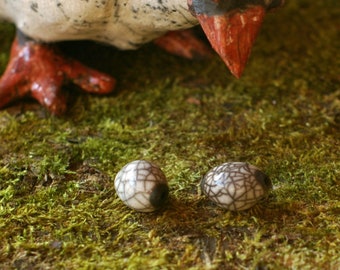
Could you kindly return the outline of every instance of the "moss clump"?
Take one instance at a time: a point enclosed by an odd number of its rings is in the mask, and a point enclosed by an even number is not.
[[[193,62],[168,55],[151,45],[134,52],[118,52],[111,48],[89,43],[64,44],[63,49],[68,53],[115,76],[119,82],[116,93],[110,96],[100,97],[83,94],[72,88],[65,88],[74,97],[67,116],[59,118],[52,117],[37,104],[28,100],[13,104],[0,112],[0,269],[241,269],[338,269],[340,265],[338,248],[340,244],[339,218],[340,208],[338,137],[339,130],[340,60],[337,56],[340,45],[338,37],[339,11],[334,0],[311,2],[305,0],[297,2],[291,1],[282,9],[267,17],[242,80],[234,80],[218,58],[201,62]],[[201,195],[198,185],[202,177],[212,167],[227,161],[244,161],[256,165],[269,175],[275,186],[267,201],[250,211],[234,213],[218,208]],[[123,165],[135,159],[145,159],[156,162],[167,175],[170,186],[170,200],[163,210],[149,214],[137,213],[129,209],[117,198],[113,186],[113,178]],[[0,70],[4,70],[14,30],[12,26],[0,24]]]

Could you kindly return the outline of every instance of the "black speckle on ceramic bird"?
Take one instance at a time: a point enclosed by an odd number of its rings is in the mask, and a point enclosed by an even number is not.
[[[66,109],[66,101],[60,90],[63,84],[70,81],[78,85],[86,91],[101,94],[111,93],[115,85],[115,81],[112,77],[89,68],[76,61],[63,57],[51,44],[58,41],[73,40],[92,40],[106,43],[123,50],[135,49],[146,43],[153,41],[169,52],[189,58],[208,54],[208,48],[186,30],[196,25],[200,24],[212,46],[236,77],[240,77],[249,56],[250,51],[266,12],[283,4],[284,0],[100,0],[57,0],[53,1],[35,0],[0,0],[0,20],[6,20],[14,23],[18,30],[18,35],[12,46],[10,60],[6,70],[0,80],[0,108],[6,105],[11,101],[30,94],[54,114],[62,114]]]

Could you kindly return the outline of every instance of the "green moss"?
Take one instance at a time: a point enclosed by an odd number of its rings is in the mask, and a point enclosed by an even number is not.
[[[268,15],[244,75],[239,81],[232,78],[217,57],[208,61],[194,62],[168,55],[150,44],[135,52],[122,52],[90,43],[65,44],[63,48],[67,53],[115,76],[119,82],[116,94],[101,97],[84,94],[70,87],[66,89],[73,98],[68,114],[60,118],[52,117],[37,104],[28,100],[13,104],[0,112],[0,269],[228,269],[338,269],[340,265],[338,248],[340,244],[339,217],[339,134],[340,88],[338,47],[339,8],[333,0],[314,2],[304,1],[291,1],[282,9]],[[246,161],[263,169],[272,179],[274,189],[267,200],[251,211],[235,213],[219,209],[200,193],[199,184],[202,177],[210,168],[226,161]],[[137,213],[125,207],[115,194],[113,180],[117,171],[126,163],[135,159],[148,159],[159,165],[168,177],[170,188],[170,201],[163,210],[148,214]],[[0,70],[4,70],[14,32],[13,26],[0,23]]]

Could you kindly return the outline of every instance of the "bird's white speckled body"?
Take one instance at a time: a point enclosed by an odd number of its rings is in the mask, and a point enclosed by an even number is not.
[[[187,0],[85,0],[55,0],[51,1],[41,0],[0,0],[0,19],[12,22],[24,33],[33,39],[48,42],[68,40],[81,40],[85,39],[98,41],[110,44],[121,49],[134,49],[162,35],[170,30],[176,30],[189,28],[199,23],[197,19],[189,12],[188,7]]]

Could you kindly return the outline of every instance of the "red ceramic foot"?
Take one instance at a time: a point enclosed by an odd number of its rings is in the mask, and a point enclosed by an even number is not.
[[[206,58],[212,56],[212,50],[202,41],[197,38],[194,34],[192,30],[188,29],[189,30],[175,31],[171,31],[159,38],[154,41],[155,44],[162,48],[166,51],[175,55],[181,56],[189,59],[202,58]]]
[[[71,82],[77,85],[84,90],[91,93],[104,94],[111,92],[115,85],[115,79],[105,74],[99,72],[83,65],[79,62],[74,60],[65,58],[53,47],[49,45],[28,41],[23,44],[19,44],[17,38],[13,43],[9,63],[3,75],[0,79],[0,109],[12,101],[27,96],[31,96],[48,109],[52,114],[59,115],[66,111],[66,99],[61,90],[62,85],[66,83]]]

